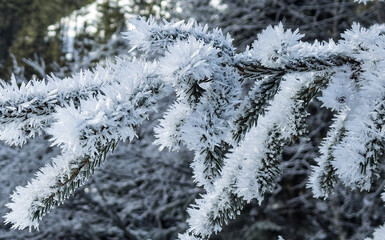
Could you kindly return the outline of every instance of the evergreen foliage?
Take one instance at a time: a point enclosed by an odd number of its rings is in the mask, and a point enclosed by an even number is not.
[[[37,228],[39,220],[54,206],[59,205],[85,183],[120,141],[133,140],[138,127],[143,125],[158,101],[175,91],[177,97],[155,129],[158,146],[176,151],[183,145],[194,152],[193,168],[195,181],[207,191],[189,210],[189,229],[179,239],[207,239],[240,213],[246,203],[255,199],[261,204],[266,193],[273,191],[275,180],[282,172],[279,167],[283,147],[306,135],[307,106],[318,93],[322,104],[336,113],[334,121],[321,146],[319,157],[308,185],[317,197],[328,198],[338,180],[352,189],[369,190],[375,178],[379,176],[382,158],[384,154],[382,129],[384,110],[384,60],[385,52],[384,25],[375,25],[367,29],[355,24],[337,41],[307,43],[300,40],[304,37],[296,31],[284,30],[283,26],[268,27],[258,35],[252,46],[241,53],[236,53],[229,35],[225,36],[219,28],[209,32],[207,27],[193,22],[164,22],[159,24],[150,18],[130,21],[135,28],[124,35],[131,44],[145,53],[140,60],[123,58],[61,80],[53,76],[46,83],[36,80],[18,87],[15,80],[10,84],[3,84],[1,88],[0,114],[2,123],[0,138],[8,143],[22,145],[30,138],[43,133],[51,134],[54,145],[60,146],[62,153],[38,172],[33,180],[24,187],[18,187],[12,196],[12,202],[7,205],[11,210],[4,218],[17,229]],[[255,83],[245,98],[241,95],[242,84],[251,81]],[[380,239],[382,227],[374,233],[374,239]]]

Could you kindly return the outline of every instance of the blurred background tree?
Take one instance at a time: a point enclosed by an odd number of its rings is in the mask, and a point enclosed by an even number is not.
[[[48,1],[40,0],[16,0],[14,1],[6,0],[0,2],[0,62],[4,64],[0,76],[6,79],[10,77],[10,72],[6,70],[12,65],[12,60],[9,55],[11,52],[19,61],[23,58],[33,58],[33,55],[37,53],[41,56],[48,62],[60,62],[61,51],[61,47],[59,39],[52,41],[48,41],[46,34],[48,26],[55,23],[63,17],[69,14],[74,10],[83,6],[91,2],[90,0],[67,0],[69,1],[57,0]],[[25,76],[30,76],[34,73],[27,68]]]
[[[231,34],[238,49],[242,50],[252,43],[258,33],[269,25],[282,22],[286,28],[299,29],[307,41],[337,39],[340,33],[356,21],[366,26],[376,23],[383,23],[385,19],[385,3],[376,2],[366,5],[360,5],[348,0],[196,0],[178,1],[174,0],[1,0],[0,5],[0,78],[8,80],[13,72],[20,81],[27,81],[33,77],[43,78],[52,72],[57,76],[64,77],[83,68],[89,68],[118,56],[130,58],[139,55],[134,51],[128,54],[129,47],[119,32],[127,31],[129,18],[139,15],[146,16],[152,15],[157,19],[195,19],[200,22],[208,23],[211,28],[218,27]],[[39,232],[11,231],[8,226],[0,225],[0,239],[175,239],[177,234],[185,229],[186,208],[202,190],[195,187],[192,181],[189,165],[192,158],[189,152],[159,152],[153,144],[153,129],[164,108],[175,99],[171,96],[159,104],[160,113],[155,113],[146,126],[139,130],[138,140],[120,146],[94,178],[73,198],[44,219]],[[306,188],[307,179],[321,140],[330,124],[330,113],[320,108],[319,103],[314,100],[309,110],[312,114],[309,120],[310,141],[302,140],[286,148],[280,165],[285,174],[278,179],[275,191],[267,196],[261,207],[254,201],[244,209],[243,214],[212,239],[276,239],[279,234],[290,240],[311,239],[351,239],[360,240],[371,234],[374,228],[385,221],[384,204],[378,200],[380,192],[359,193],[337,184],[335,194],[325,201],[314,199],[310,190]],[[51,148],[46,135],[32,141],[21,151],[14,147],[0,146],[0,179],[0,214],[4,215],[7,210],[3,205],[9,201],[9,195],[17,185],[24,185],[35,171],[57,153],[57,149]],[[379,181],[376,189],[382,189],[385,185],[384,181]]]

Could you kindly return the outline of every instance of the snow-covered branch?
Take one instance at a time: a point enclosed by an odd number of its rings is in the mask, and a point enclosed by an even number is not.
[[[154,18],[149,18],[147,21],[141,18],[131,20],[131,24],[136,28],[131,31],[124,33],[125,37],[130,41],[131,45],[140,49],[148,53],[164,54],[167,50],[169,46],[174,44],[177,40],[185,40],[192,37],[205,43],[206,44],[211,44],[216,48],[221,49],[221,54],[225,54],[230,56],[234,55],[234,49],[230,35],[225,36],[220,29],[216,29],[212,32],[208,32],[208,25],[201,25],[192,20],[185,23],[185,21],[171,22],[164,20],[162,24],[157,24]]]
[[[7,205],[12,211],[5,216],[7,222],[13,223],[14,228],[37,227],[40,219],[54,206],[60,204],[73,193],[75,189],[83,185],[94,172],[95,168],[99,167],[105,160],[108,152],[114,150],[118,141],[132,140],[135,136],[135,128],[145,120],[157,101],[169,93],[164,83],[158,79],[155,73],[156,65],[147,63],[135,62],[129,62],[123,59],[118,59],[116,64],[110,64],[108,74],[102,75],[104,79],[114,79],[113,83],[98,88],[102,94],[85,99],[79,100],[76,106],[72,103],[65,106],[54,106],[57,108],[51,110],[53,122],[47,132],[53,136],[53,143],[62,147],[63,153],[54,159],[53,163],[46,166],[37,173],[35,179],[28,183],[26,187],[19,187],[12,196],[12,202]],[[100,68],[93,74],[102,73],[105,68]]]
[[[71,104],[78,107],[80,99],[86,99],[99,94],[101,87],[114,79],[106,77],[112,74],[110,69],[98,67],[93,72],[88,70],[79,73],[69,78],[59,79],[54,76],[49,77],[47,81],[33,80],[26,84],[22,83],[19,87],[15,78],[12,78],[11,84],[3,83],[0,88],[0,119],[1,125],[0,134],[0,138],[10,144],[23,145],[28,139],[44,132],[53,122],[52,114],[55,112],[55,108],[59,106],[65,106]]]
[[[19,88],[15,83],[1,87],[0,110],[1,138],[12,144],[23,144],[27,139],[43,132],[50,134],[54,143],[62,148],[62,154],[55,158],[52,164],[45,166],[27,186],[17,188],[8,207],[12,210],[4,217],[14,228],[37,227],[39,220],[54,206],[59,204],[87,180],[119,141],[132,140],[135,136],[136,127],[142,125],[157,101],[174,90],[177,98],[166,112],[155,132],[160,149],[179,150],[182,144],[195,154],[192,164],[195,181],[207,191],[189,210],[189,229],[180,239],[207,239],[240,213],[244,205],[254,199],[261,203],[266,192],[272,191],[276,179],[281,173],[279,166],[283,147],[305,136],[307,132],[306,122],[308,105],[317,94],[322,93],[320,99],[324,106],[336,112],[334,122],[323,142],[309,184],[316,197],[328,197],[338,177],[348,187],[369,190],[373,179],[378,176],[384,151],[383,119],[385,115],[384,97],[385,42],[383,25],[376,25],[368,29],[362,28],[357,24],[343,34],[340,42],[304,43],[298,31],[284,30],[282,24],[265,29],[245,52],[236,54],[230,38],[217,29],[210,32],[207,27],[193,22],[165,22],[158,24],[153,20],[132,20],[133,30],[124,34],[130,43],[147,53],[142,61],[117,58],[115,62],[62,80],[52,77],[46,82],[34,81]],[[245,80],[254,81],[254,85],[244,98],[241,89]]]
[[[250,132],[247,133],[244,140],[240,142],[239,146],[232,150],[226,157],[222,178],[214,183],[215,191],[204,195],[203,198],[197,201],[197,205],[189,210],[190,216],[189,222],[190,228],[186,234],[180,236],[181,239],[189,239],[188,236],[206,239],[213,233],[221,230],[223,224],[236,217],[242,209],[244,204],[254,199],[262,202],[265,192],[270,190],[274,185],[274,179],[280,172],[278,167],[279,163],[279,158],[282,152],[283,146],[292,140],[293,138],[302,136],[306,131],[305,118],[307,115],[305,111],[306,106],[314,95],[326,85],[330,78],[330,73],[320,73],[319,75],[309,74],[302,76],[288,75],[284,86],[274,99],[264,115],[258,121],[258,125],[251,128]]]

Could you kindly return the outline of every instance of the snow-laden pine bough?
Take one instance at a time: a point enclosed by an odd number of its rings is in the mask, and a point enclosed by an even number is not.
[[[299,137],[306,136],[306,110],[309,103],[319,92],[324,106],[333,110],[335,114],[334,122],[320,148],[320,155],[309,182],[315,197],[328,198],[338,177],[348,187],[369,190],[373,179],[379,176],[379,167],[384,156],[385,80],[385,25],[375,25],[367,29],[355,24],[343,34],[340,41],[306,43],[300,41],[303,36],[296,31],[284,30],[282,25],[269,27],[260,33],[252,46],[242,53],[236,54],[230,38],[217,29],[210,32],[206,27],[193,22],[165,22],[159,25],[152,20],[137,19],[132,21],[135,28],[124,35],[132,45],[157,58],[153,61],[116,58],[116,61],[62,80],[52,77],[45,82],[33,81],[26,85],[3,84],[0,90],[0,138],[11,144],[22,145],[30,138],[45,132],[51,135],[53,143],[62,147],[62,153],[39,171],[26,187],[18,187],[11,197],[13,201],[7,205],[11,210],[5,217],[5,222],[18,229],[37,228],[39,221],[53,207],[60,204],[88,179],[106,158],[107,153],[113,151],[119,141],[132,140],[135,136],[135,129],[144,122],[159,100],[175,91],[178,98],[165,114],[155,132],[160,149],[178,150],[182,144],[195,153],[192,166],[196,183],[207,191],[189,210],[189,230],[179,235],[179,239],[208,239],[212,233],[220,231],[223,225],[238,215],[245,204],[253,199],[263,201],[264,194],[273,188],[276,177],[280,174],[279,161],[283,147]],[[246,81],[255,81],[247,96],[242,96],[242,84]],[[384,229],[380,228],[374,235],[376,240]]]

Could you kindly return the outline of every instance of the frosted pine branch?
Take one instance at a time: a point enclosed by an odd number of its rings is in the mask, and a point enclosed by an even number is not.
[[[298,81],[289,81],[289,79],[297,79],[296,76],[290,76],[285,83],[285,87],[277,95],[274,99],[271,106],[268,110],[266,115],[259,118],[257,126],[252,127],[250,131],[246,134],[245,138],[226,158],[222,177],[214,184],[215,190],[211,193],[204,195],[202,199],[197,200],[197,205],[193,205],[189,211],[190,217],[189,221],[190,227],[187,233],[180,235],[180,239],[208,239],[212,233],[219,232],[222,228],[223,224],[239,215],[245,203],[253,199],[257,199],[261,203],[265,192],[270,190],[274,185],[275,177],[281,172],[278,168],[278,159],[285,144],[291,141],[293,137],[301,136],[306,132],[305,127],[304,117],[306,117],[305,108],[314,95],[324,87],[330,78],[330,73],[321,73],[320,75],[308,76],[298,79]],[[248,190],[253,188],[253,192]]]
[[[0,89],[0,121],[1,125],[0,134],[0,139],[5,141],[10,144],[22,145],[30,138],[40,134],[45,131],[45,129],[51,125],[53,121],[52,114],[57,106],[64,106],[72,103],[77,106],[81,99],[86,99],[94,95],[99,95],[101,86],[108,84],[113,78],[105,78],[106,75],[112,74],[109,68],[102,69],[99,67],[93,71],[84,71],[69,78],[59,79],[54,76],[50,77],[47,82],[36,80],[31,81],[26,85],[22,84],[19,88],[14,77],[10,85],[3,83]]]
[[[251,127],[256,126],[259,116],[265,114],[265,108],[268,106],[269,102],[275,95],[278,92],[280,84],[282,80],[282,74],[277,74],[269,76],[262,80],[255,83],[255,85],[249,92],[238,108],[237,113],[233,120],[232,139],[238,142],[242,140]]]
[[[324,106],[336,112],[335,120],[321,146],[321,156],[316,159],[319,166],[314,168],[310,183],[316,197],[327,197],[338,179],[351,188],[370,189],[372,181],[378,176],[384,153],[383,120],[385,116],[384,97],[385,25],[376,25],[366,29],[356,24],[344,33],[340,41],[305,43],[298,31],[284,30],[282,24],[265,29],[245,52],[236,55],[230,36],[226,36],[219,30],[208,31],[208,27],[192,22],[165,22],[158,24],[153,20],[136,19],[131,22],[135,28],[124,35],[132,44],[146,53],[141,61],[130,61],[118,58],[115,63],[62,80],[53,78],[46,83],[34,82],[26,86],[7,85],[0,89],[4,94],[0,98],[0,122],[2,126],[1,138],[12,144],[22,144],[29,138],[44,131],[51,135],[53,142],[62,148],[62,154],[53,160],[53,164],[45,166],[27,186],[17,188],[8,206],[12,211],[5,216],[7,223],[12,223],[14,228],[37,227],[38,220],[54,206],[59,204],[88,179],[119,141],[132,140],[135,136],[135,129],[142,124],[157,101],[174,90],[177,99],[166,112],[155,132],[160,149],[167,148],[177,150],[183,145],[194,152],[194,158],[191,164],[197,184],[205,189],[206,193],[188,210],[190,215],[189,223],[190,227],[180,239],[207,239],[240,213],[244,205],[254,199],[261,203],[266,193],[274,189],[276,179],[281,173],[279,163],[284,146],[306,135],[307,106],[317,94],[322,92],[320,99]],[[245,98],[240,93],[245,80],[254,81],[254,85]]]
[[[220,29],[214,29],[214,31],[210,33],[207,25],[201,25],[196,22],[191,20],[185,23],[185,21],[173,22],[167,22],[165,19],[162,24],[156,23],[154,19],[150,18],[146,21],[141,18],[137,19],[133,19],[131,23],[135,28],[131,31],[124,33],[125,37],[130,41],[131,45],[149,53],[164,54],[169,47],[179,40],[185,40],[191,37],[204,42],[206,44],[213,44],[214,47],[222,50],[222,53],[230,56],[234,55],[234,48],[232,45],[232,41],[229,35],[225,36]]]
[[[119,82],[99,88],[103,95],[80,101],[77,107],[73,104],[66,107],[58,107],[53,117],[57,119],[47,131],[53,136],[54,144],[62,146],[63,154],[55,159],[52,165],[48,164],[37,173],[36,178],[25,187],[19,187],[12,196],[12,202],[7,205],[11,210],[5,217],[7,223],[13,223],[13,227],[21,229],[28,227],[37,228],[39,220],[53,207],[60,204],[78,188],[83,185],[99,166],[105,161],[107,153],[115,148],[118,141],[132,140],[135,136],[135,128],[145,120],[157,101],[169,93],[163,82],[159,81],[154,73],[156,65],[143,64],[138,62],[128,62],[122,59],[110,66],[115,74],[103,75],[107,78],[113,78],[119,76]],[[123,69],[124,66],[131,66],[131,68]]]
[[[303,80],[299,78],[297,82],[288,80],[298,76],[290,76],[286,81],[290,83],[285,84],[267,109],[266,115],[260,118],[257,124],[245,137],[245,139],[233,153],[229,155],[229,159],[234,158],[241,163],[237,186],[238,186],[237,194],[244,197],[248,201],[255,198],[261,202],[265,191],[270,190],[275,178],[279,171],[273,169],[277,168],[277,161],[281,153],[283,146],[295,138],[303,136],[306,132],[306,127],[305,118],[307,115],[305,108],[311,99],[328,81],[330,77],[330,73],[321,73],[320,75],[310,76],[305,76]],[[257,145],[258,147],[252,149],[251,145]],[[247,189],[256,189],[255,193]],[[309,78],[314,80],[308,80]],[[242,161],[238,160],[245,159]]]
[[[327,135],[321,144],[320,151],[321,156],[315,159],[319,166],[313,167],[313,173],[309,181],[309,187],[313,189],[313,196],[327,198],[332,191],[337,179],[336,173],[336,169],[333,164],[335,147],[340,143],[346,132],[345,126],[349,112],[350,112],[354,98],[358,90],[358,85],[351,79],[357,75],[348,67],[343,67],[334,74],[330,82],[319,98],[322,102],[323,106],[338,111]]]
[[[12,201],[6,205],[13,211],[5,215],[5,223],[13,223],[13,228],[22,230],[27,227],[31,230],[33,228],[38,228],[39,221],[55,206],[62,204],[64,200],[73,195],[75,190],[84,184],[93,173],[94,169],[102,164],[105,160],[107,152],[115,148],[115,142],[104,146],[99,147],[99,155],[92,158],[89,156],[79,157],[72,155],[61,155],[55,158],[52,163],[45,166],[37,173],[35,178],[24,187],[18,187],[11,197]]]
[[[313,167],[313,173],[309,181],[309,187],[312,188],[314,197],[322,197],[327,198],[332,191],[335,183],[337,179],[335,172],[336,170],[332,164],[333,156],[332,152],[335,145],[340,141],[343,136],[345,131],[344,126],[346,119],[347,113],[346,109],[340,112],[335,118],[330,130],[329,129],[328,135],[321,144],[320,150],[321,156],[315,159],[319,166]]]
[[[282,24],[271,28],[271,26],[264,30],[258,35],[251,48],[246,49],[244,53],[238,54],[236,57],[235,65],[245,77],[260,77],[266,75],[278,75],[291,72],[302,72],[327,70],[337,66],[342,66],[348,64],[354,66],[361,64],[348,51],[333,41],[325,42],[320,43],[316,41],[312,44],[300,41],[304,35],[299,34],[297,30],[293,32],[290,30],[284,30]]]
[[[204,186],[206,190],[210,191],[213,183],[220,175],[223,164],[223,158],[229,147],[226,141],[229,122],[232,113],[239,102],[240,90],[239,76],[234,69],[228,66],[230,57],[220,53],[221,49],[216,48],[217,44],[211,42],[207,43],[203,40],[192,35],[188,38],[179,40],[167,50],[159,66],[160,72],[166,82],[171,83],[176,91],[178,103],[172,107],[185,105],[191,109],[188,114],[184,113],[182,119],[179,111],[175,111],[176,115],[171,118],[178,119],[171,127],[169,122],[161,121],[161,125],[156,130],[160,139],[156,141],[162,148],[168,145],[170,149],[179,149],[178,145],[183,142],[189,149],[195,151],[195,158],[192,164],[194,171],[195,179],[199,186]],[[177,140],[172,142],[164,132],[172,133]],[[167,118],[173,116],[170,111]],[[170,142],[176,143],[174,147]]]

